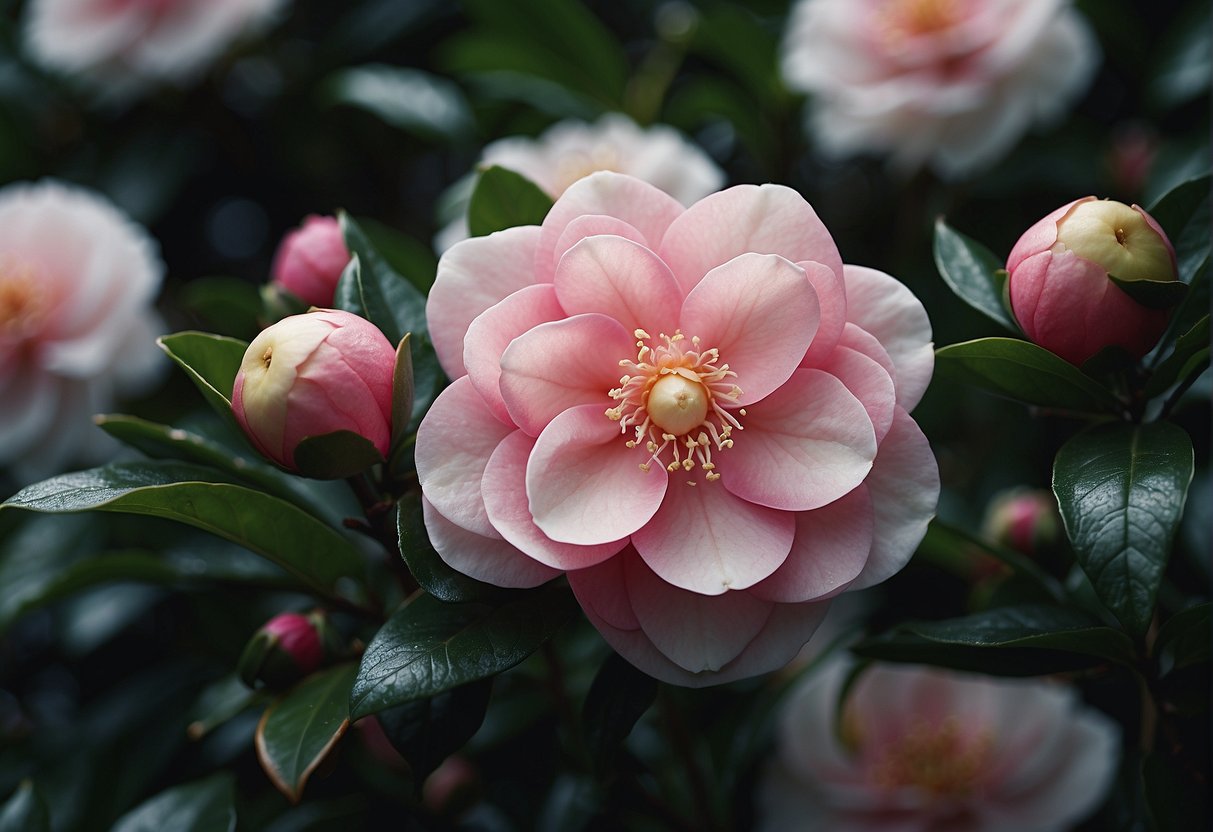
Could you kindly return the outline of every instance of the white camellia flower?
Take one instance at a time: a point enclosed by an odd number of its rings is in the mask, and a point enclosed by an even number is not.
[[[672,127],[658,124],[643,129],[621,113],[608,113],[593,123],[571,120],[558,122],[536,138],[517,136],[500,139],[486,146],[477,165],[478,169],[500,166],[521,174],[535,183],[555,200],[573,183],[594,172],[604,170],[625,173],[654,185],[686,206],[722,188],[725,174],[708,154]],[[459,210],[460,217],[437,234],[436,246],[441,252],[468,236],[465,213],[474,177],[454,186],[465,191],[453,206]]]
[[[38,62],[50,69],[78,76],[107,99],[125,98],[151,83],[164,82],[180,85],[190,82],[238,38],[255,33],[270,23],[288,0],[31,0],[27,9],[24,32],[27,49]]]
[[[1098,46],[1088,25],[1066,0],[801,0],[791,15],[782,48],[782,72],[789,89],[810,94],[808,126],[826,154],[842,157],[868,152],[890,155],[895,166],[910,172],[927,164],[946,178],[963,178],[1001,158],[1031,126],[1058,118],[1088,86],[1098,62]]]
[[[0,189],[0,467],[7,466],[18,481],[29,481],[55,472],[70,462],[99,460],[113,444],[93,424],[90,416],[111,406],[115,395],[139,392],[167,366],[153,343],[161,324],[151,304],[160,286],[163,269],[152,238],[100,195],[57,182],[45,181],[36,184],[18,183]]]

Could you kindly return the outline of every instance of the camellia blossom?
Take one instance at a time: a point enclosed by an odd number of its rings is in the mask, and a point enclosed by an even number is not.
[[[271,22],[287,0],[30,0],[24,27],[25,45],[36,60],[49,69],[77,75],[105,97],[121,98],[155,81],[180,85],[191,81],[238,38],[259,31]]]
[[[286,234],[279,245],[271,267],[272,281],[310,306],[327,307],[332,305],[337,284],[350,258],[338,220],[331,216],[308,215],[302,225]]]
[[[1098,48],[1088,25],[1066,0],[801,0],[792,13],[782,47],[782,72],[789,88],[810,94],[809,127],[825,152],[841,157],[868,152],[890,154],[895,165],[910,171],[927,164],[949,179],[963,177],[998,160],[1034,124],[1057,119],[1088,86],[1097,64]]]
[[[850,669],[847,661],[833,660],[798,686],[783,703],[777,726],[778,759],[767,771],[758,799],[763,830],[829,832],[1061,832],[1090,814],[1105,796],[1116,772],[1120,733],[1112,720],[1081,702],[1072,688],[1043,680],[993,678],[917,666],[878,665],[863,671],[847,695],[839,723],[839,698]]]
[[[811,635],[833,594],[878,583],[902,567],[925,532],[940,491],[936,463],[926,440],[907,413],[921,398],[934,368],[930,326],[921,304],[904,286],[882,272],[843,264],[827,230],[799,194],[782,186],[737,186],[685,207],[654,186],[627,176],[602,171],[576,182],[554,205],[541,226],[518,227],[462,242],[443,255],[427,307],[429,329],[440,363],[454,381],[437,399],[417,431],[416,462],[431,541],[449,565],[474,577],[503,586],[534,586],[564,571],[587,615],[614,649],[651,675],[681,684],[704,685],[766,672],[787,662]]]
[[[8,466],[17,480],[28,481],[48,475],[75,461],[99,462],[114,445],[91,421],[92,414],[111,408],[116,397],[141,392],[167,368],[154,343],[161,321],[151,305],[159,290],[163,269],[154,240],[110,202],[98,194],[50,180],[34,184],[18,183],[0,189],[0,466]]]
[[[639,126],[622,113],[608,113],[592,124],[571,119],[557,123],[536,138],[516,136],[501,139],[486,145],[477,168],[500,166],[526,176],[554,199],[558,198],[569,186],[590,173],[605,170],[628,174],[652,184],[686,206],[716,191],[725,183],[724,172],[702,149],[668,125]],[[461,217],[439,233],[438,247],[443,250],[468,236],[466,220]],[[459,205],[461,215],[466,209],[466,198]]]

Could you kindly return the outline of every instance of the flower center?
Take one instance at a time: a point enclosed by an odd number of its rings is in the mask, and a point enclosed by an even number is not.
[[[960,20],[962,3],[957,0],[888,0],[883,10],[890,28],[906,36],[918,36],[934,34],[952,27]]]
[[[737,374],[720,362],[717,348],[702,350],[698,336],[687,340],[680,331],[654,339],[646,331],[638,329],[635,333],[638,350],[637,359],[619,361],[627,373],[620,380],[620,387],[608,392],[617,405],[604,411],[607,418],[620,423],[621,434],[633,433],[627,444],[628,449],[642,445],[650,456],[639,467],[647,473],[655,461],[672,473],[679,469],[690,472],[698,463],[710,483],[719,480],[711,452],[732,447],[731,432],[743,429],[736,416],[746,416],[745,409],[737,409],[736,414],[724,408],[735,405],[742,391],[731,380]]]
[[[50,299],[32,269],[0,259],[0,339],[18,341],[25,340],[40,331],[49,311]]]
[[[968,795],[972,792],[988,759],[993,740],[988,732],[966,734],[953,716],[936,725],[917,724],[903,736],[882,750],[871,773],[873,781],[884,789],[914,787],[933,797],[952,797]]]
[[[593,173],[604,170],[619,172],[621,167],[620,155],[615,147],[606,143],[599,143],[589,148],[569,151],[557,161],[556,169],[555,184],[558,191],[557,196],[577,181]]]

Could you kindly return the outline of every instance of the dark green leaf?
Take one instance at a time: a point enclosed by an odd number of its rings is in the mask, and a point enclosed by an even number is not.
[[[0,832],[51,832],[50,819],[46,803],[37,789],[31,781],[26,780],[20,783],[16,790],[0,808]]]
[[[353,664],[333,667],[310,676],[267,709],[258,726],[255,739],[257,754],[263,768],[274,784],[293,803],[299,802],[308,779],[347,730],[350,723],[348,704],[350,692],[357,670]]]
[[[450,755],[465,745],[483,724],[492,692],[492,681],[487,679],[447,690],[430,698],[417,700],[381,711],[377,715],[385,734],[392,745],[409,763],[415,782],[419,783]]]
[[[373,443],[365,437],[351,431],[341,430],[315,436],[306,437],[297,444],[294,454],[294,462],[300,473],[305,476],[320,479],[336,479],[350,477],[385,461]]]
[[[991,251],[980,243],[950,228],[941,216],[936,222],[933,247],[935,262],[941,276],[955,294],[972,307],[1009,331],[1018,333],[1019,329],[1003,304],[1003,282],[996,275],[1004,266]]]
[[[1172,352],[1155,369],[1146,386],[1146,395],[1151,398],[1163,394],[1173,386],[1208,368],[1210,359],[1210,315],[1205,315],[1188,331],[1178,339]]]
[[[367,647],[350,700],[352,716],[360,718],[409,701],[424,698],[506,671],[530,655],[572,616],[577,607],[567,587],[557,585],[516,594],[497,606],[481,603],[448,604],[430,595],[419,595],[391,617]]]
[[[1159,587],[1193,473],[1193,447],[1187,433],[1171,423],[1159,422],[1142,425],[1118,424],[1098,426],[1073,436],[1059,451],[1054,464],[1053,487],[1076,558],[1089,577],[1100,599],[1131,633],[1142,636],[1149,625]]]
[[[187,733],[191,740],[197,741],[245,710],[265,698],[266,692],[250,690],[236,674],[230,674],[204,688],[190,709]]]
[[[1064,600],[1064,593],[1058,582],[1030,558],[1016,551],[981,540],[975,536],[936,518],[931,521],[926,534],[919,546],[919,551],[929,556],[935,553],[945,553],[951,560],[963,560],[971,573],[975,553],[999,560],[1015,573],[1030,579],[1057,601]]]
[[[535,184],[520,174],[499,166],[492,166],[481,172],[473,189],[468,208],[468,227],[472,236],[482,236],[511,227],[527,225],[540,225],[553,204],[551,198]]]
[[[397,520],[399,547],[403,559],[419,585],[429,593],[444,601],[455,602],[486,600],[500,595],[503,591],[498,587],[478,581],[455,570],[444,562],[432,546],[426,533],[420,500],[405,498],[398,503]]]
[[[156,516],[182,522],[244,546],[270,560],[315,589],[330,595],[344,578],[363,575],[363,562],[359,551],[335,530],[293,505],[262,492],[228,482],[220,471],[199,466],[165,461],[119,463],[56,477],[23,489],[0,507],[52,513],[96,510]]]
[[[1034,405],[1069,411],[1086,412],[1117,411],[1121,408],[1112,394],[1072,365],[1047,350],[1025,341],[1006,338],[984,338],[943,347],[936,351],[936,370],[943,377],[972,385],[992,394]]]
[[[1139,304],[1151,309],[1170,309],[1181,303],[1186,297],[1189,291],[1187,284],[1176,280],[1125,280],[1109,273],[1109,279],[1122,291]]]
[[[474,122],[470,108],[461,89],[451,81],[419,70],[378,64],[344,68],[324,81],[325,97],[332,103],[354,106],[371,113],[394,127],[429,138],[455,140],[467,138],[473,132]]]
[[[1100,624],[1085,614],[1065,608],[1046,605],[1022,605],[991,610],[960,618],[933,622],[909,622],[884,635],[869,639],[853,648],[857,654],[870,658],[906,662],[920,662],[1001,675],[1029,675],[1081,668],[1106,660],[1130,665],[1134,658],[1133,643],[1123,632]]]
[[[206,830],[233,832],[236,827],[232,774],[220,773],[205,779],[169,789],[145,802],[118,820],[110,832],[196,832]]]
[[[1194,3],[1178,7],[1180,14],[1169,14],[1164,18],[1169,24],[1167,32],[1150,52],[1159,59],[1149,82],[1149,90],[1152,98],[1165,109],[1173,108],[1194,99],[1207,97],[1209,89],[1209,80],[1213,75],[1213,44],[1208,35],[1210,28],[1210,8],[1208,3]]]
[[[1190,832],[1209,829],[1209,796],[1207,784],[1202,773],[1165,754],[1153,753],[1145,758],[1141,771],[1144,786],[1145,798],[1157,832]]]
[[[1159,199],[1149,212],[1166,233],[1174,246],[1180,281],[1193,285],[1196,272],[1209,260],[1211,247],[1210,222],[1210,194],[1211,176],[1207,174],[1181,183]]]
[[[636,668],[613,651],[599,669],[587,695],[582,714],[587,750],[597,771],[609,770],[622,745],[637,722],[654,702],[657,695],[657,681]]]
[[[403,275],[423,294],[428,292],[433,283],[436,273],[437,259],[431,247],[392,227],[368,217],[358,217],[356,221],[373,248],[381,255],[391,268]]]
[[[240,340],[201,332],[186,331],[160,337],[156,342],[164,352],[187,373],[207,401],[224,419],[236,425],[231,409],[231,397],[235,380],[248,344]]]
[[[392,344],[398,344],[406,332],[416,336],[426,333],[425,298],[409,281],[394,270],[374,247],[359,225],[346,212],[339,212],[339,219],[347,248],[355,258],[343,274],[338,284],[334,301],[337,307],[361,316],[375,324]]]
[[[1185,667],[1210,660],[1210,602],[1204,602],[1180,611],[1167,621],[1159,630],[1154,648],[1155,654],[1165,661],[1165,672]]]
[[[262,302],[259,287],[248,281],[233,277],[217,276],[191,280],[182,290],[181,305],[201,318],[204,324],[218,334],[238,338],[251,337],[259,331],[259,317],[261,313]]]

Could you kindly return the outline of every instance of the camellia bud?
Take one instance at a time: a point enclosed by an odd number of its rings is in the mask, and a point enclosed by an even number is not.
[[[246,646],[238,663],[238,671],[241,678],[249,688],[261,683],[273,688],[284,688],[312,673],[323,665],[330,652],[332,638],[330,634],[327,619],[322,612],[317,611],[310,614],[286,613],[273,617],[255,634]]]
[[[234,383],[232,406],[235,417],[259,451],[286,468],[297,470],[295,454],[302,440],[344,430],[368,440],[381,456],[386,455],[390,442],[392,390],[395,350],[377,327],[361,317],[339,310],[314,310],[309,313],[288,317],[262,331],[249,345]],[[356,469],[332,475],[352,475],[366,466],[359,464]]]
[[[993,542],[1028,555],[1033,555],[1046,550],[1058,542],[1061,529],[1060,519],[1053,495],[1048,491],[1017,488],[999,493],[990,501],[983,526],[984,536]]]
[[[338,221],[332,216],[308,215],[300,227],[285,235],[276,252],[271,270],[272,281],[309,305],[324,307],[332,305],[337,282],[350,259]]]
[[[1059,208],[1032,226],[1014,246],[1007,261],[1010,303],[1018,323],[1031,340],[1078,366],[1106,347],[1119,346],[1138,359],[1152,348],[1168,324],[1168,311],[1140,304],[1111,280],[1169,282],[1178,279],[1173,246],[1157,223],[1140,207],[1088,196]]]

